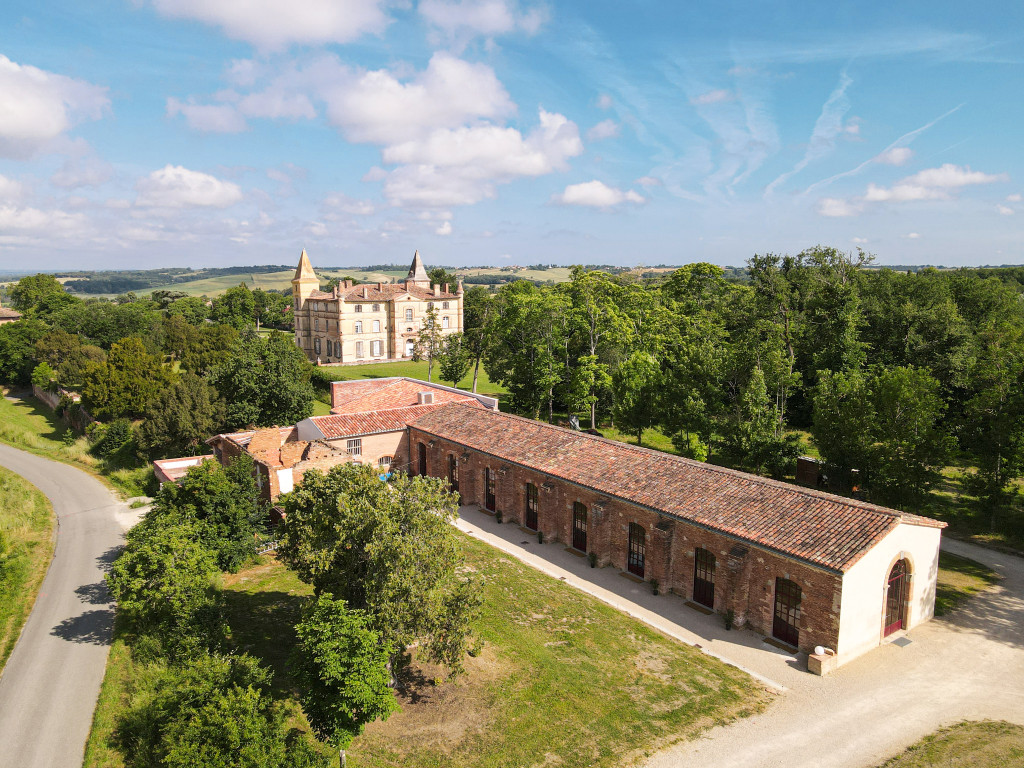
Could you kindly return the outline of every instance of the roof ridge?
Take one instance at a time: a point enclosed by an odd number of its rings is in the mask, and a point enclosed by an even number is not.
[[[630,444],[608,438],[570,429],[505,412],[492,411],[510,420],[520,420],[542,428],[564,432],[589,440],[600,440],[642,455],[652,455],[686,464],[696,469],[711,473],[724,474],[745,479],[751,482],[804,495],[811,498],[832,500],[870,512],[875,512],[901,521],[912,522],[903,516],[908,514],[928,520],[932,520],[923,516],[892,509],[836,494],[828,493],[738,470],[692,459],[658,450]],[[446,405],[465,405],[461,402],[453,402]]]

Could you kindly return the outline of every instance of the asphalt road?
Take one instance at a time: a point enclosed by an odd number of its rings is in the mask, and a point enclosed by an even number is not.
[[[111,642],[114,611],[102,576],[124,539],[117,513],[122,506],[101,482],[77,469],[0,444],[0,464],[26,478],[49,498],[57,515],[58,525],[54,557],[24,630],[0,677],[0,768],[76,768],[81,765]]]

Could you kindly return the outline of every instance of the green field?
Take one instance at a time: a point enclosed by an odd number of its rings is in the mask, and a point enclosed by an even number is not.
[[[0,441],[50,459],[70,464],[86,471],[111,485],[126,497],[142,495],[152,474],[152,467],[148,464],[141,467],[120,467],[98,459],[89,453],[89,444],[85,437],[76,435],[44,404],[32,397],[12,401],[0,397]],[[70,432],[71,443],[65,443],[64,438]]]
[[[29,614],[52,557],[54,517],[51,505],[44,495],[31,484],[13,472],[0,467],[0,670],[1,672],[19,636],[22,627]]]
[[[399,695],[402,710],[385,722],[372,724],[347,753],[350,767],[368,766],[509,768],[547,764],[570,767],[618,765],[672,743],[697,736],[704,729],[761,711],[772,697],[744,673],[662,635],[610,607],[479,542],[463,537],[468,567],[485,577],[485,604],[478,630],[485,643],[480,655],[468,659],[466,676],[448,682],[441,669],[415,664]],[[254,654],[275,671],[275,689],[302,726],[287,662],[301,605],[312,590],[273,558],[264,558],[258,566],[224,578],[228,617],[237,649]],[[87,768],[119,768],[124,765],[113,744],[114,726],[145,674],[121,641],[115,642],[84,763]]]
[[[378,363],[362,365],[350,365],[323,367],[319,369],[322,374],[336,381],[383,378],[388,377],[408,377],[426,381],[428,374],[428,363],[424,361],[416,362],[408,360],[386,363]],[[480,369],[477,389],[478,393],[494,397],[499,397],[508,392],[503,387],[490,381],[482,365]],[[458,387],[468,391],[472,388],[473,372],[471,368],[469,373],[458,383]],[[435,363],[432,382],[448,385],[452,383],[439,381],[439,367]]]
[[[1008,768],[1024,765],[1024,727],[1006,722],[982,721],[978,722],[964,722],[941,730],[924,738],[901,754],[885,762],[880,768]]]

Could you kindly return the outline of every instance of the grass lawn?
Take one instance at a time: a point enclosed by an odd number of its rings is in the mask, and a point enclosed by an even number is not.
[[[1006,722],[981,721],[977,722],[963,722],[927,736],[901,754],[885,762],[880,768],[980,768],[1006,768],[1024,765],[1024,727]]]
[[[987,589],[998,581],[998,575],[990,568],[973,560],[944,552],[940,552],[935,605],[935,616],[947,615],[974,595]]]
[[[13,472],[0,467],[0,672],[4,667],[30,611],[51,559],[53,550],[53,533],[55,521],[51,505],[42,493],[31,484]]]
[[[336,381],[393,377],[407,377],[427,381],[428,363],[424,361],[416,362],[408,360],[392,362],[324,367],[319,370]],[[507,392],[504,388],[490,381],[481,364],[477,389],[478,393],[494,397],[499,397]],[[473,374],[472,370],[459,382],[458,387],[468,391],[472,388]],[[432,378],[433,382],[448,385],[451,383],[439,381],[439,366],[435,364]]]
[[[87,471],[110,484],[127,497],[142,495],[152,474],[151,465],[129,468],[114,466],[91,455],[88,450],[88,443],[84,436],[77,436],[71,444],[64,444],[65,434],[71,431],[46,405],[30,396],[13,402],[0,397],[0,441],[17,448],[54,460],[70,464]]]
[[[698,734],[703,729],[758,712],[771,697],[745,674],[666,637],[607,606],[476,541],[464,537],[468,565],[486,576],[484,615],[478,628],[486,643],[480,656],[468,660],[466,676],[453,682],[444,681],[441,669],[416,665],[415,679],[400,695],[402,710],[383,723],[372,724],[349,751],[350,766],[526,766],[547,763],[568,766],[618,765],[628,758]],[[294,687],[285,666],[301,604],[311,590],[283,566],[268,558],[261,565],[225,578],[229,618],[238,647],[260,657],[275,670],[275,681],[281,695],[291,695]]]

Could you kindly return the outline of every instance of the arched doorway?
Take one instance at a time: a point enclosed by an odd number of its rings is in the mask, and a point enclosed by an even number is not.
[[[894,564],[888,576],[886,595],[884,626],[883,636],[887,636],[906,627],[907,615],[907,597],[909,582],[909,569],[906,559],[901,559]]]

